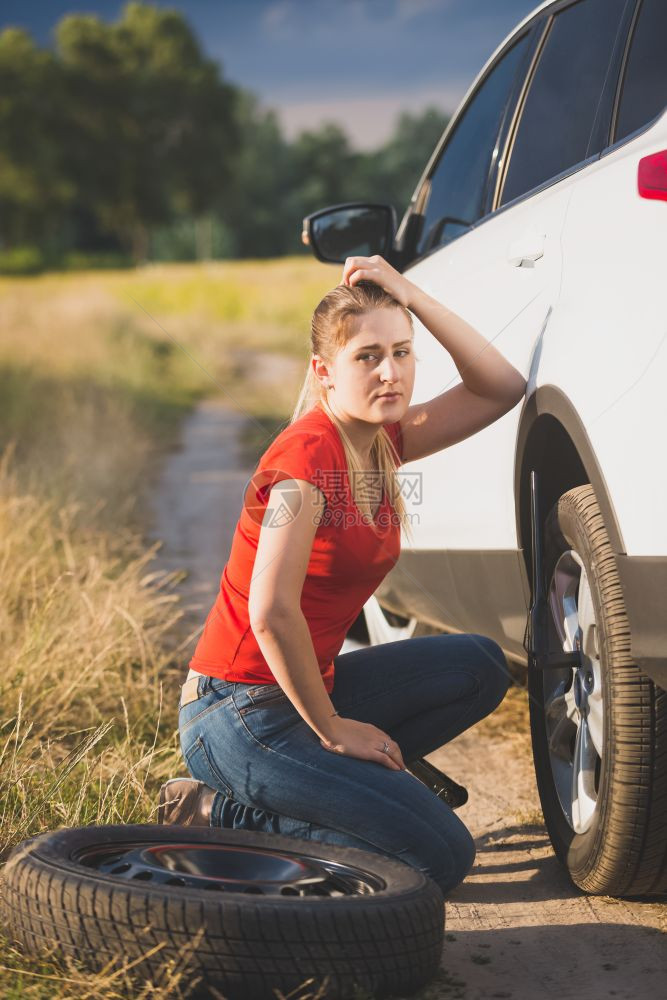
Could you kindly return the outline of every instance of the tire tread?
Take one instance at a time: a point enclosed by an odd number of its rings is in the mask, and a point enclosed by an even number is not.
[[[133,973],[158,983],[166,968],[175,962],[183,968],[182,950],[192,943],[194,932],[202,933],[198,946],[192,953],[185,981],[192,996],[209,996],[208,987],[213,985],[231,1000],[275,1000],[275,987],[287,992],[313,976],[321,987],[328,976],[327,997],[348,997],[359,985],[382,997],[394,991],[410,993],[427,983],[438,970],[444,937],[443,900],[439,888],[418,871],[383,894],[340,898],[281,898],[279,905],[269,897],[243,897],[178,888],[170,893],[146,882],[122,882],[35,849],[24,851],[18,845],[0,876],[0,915],[15,943],[30,953],[41,953],[56,943],[60,952],[92,970],[114,962],[143,958]],[[46,834],[37,840],[51,840],[52,849],[63,855],[70,834],[95,836],[95,827]],[[248,834],[248,842],[259,842],[267,834]],[[162,942],[164,948],[146,958],[146,952]],[[357,865],[363,852],[350,849]],[[369,869],[377,857],[367,853]],[[348,849],[336,848],[340,860]],[[392,861],[399,872],[408,867]],[[290,838],[292,850],[298,846],[294,838]]]
[[[582,524],[590,547],[591,564],[596,577],[594,584],[603,598],[602,630],[606,644],[606,657],[612,694],[611,704],[604,704],[612,722],[606,731],[612,733],[612,745],[605,745],[606,765],[611,768],[608,797],[596,845],[583,869],[569,871],[579,888],[592,893],[625,896],[648,896],[667,893],[667,693],[652,682],[632,660],[629,624],[616,562],[598,503],[591,484],[572,488],[562,495],[552,509],[545,523],[545,544],[557,545],[561,532],[559,523],[564,517],[570,524],[575,518]]]

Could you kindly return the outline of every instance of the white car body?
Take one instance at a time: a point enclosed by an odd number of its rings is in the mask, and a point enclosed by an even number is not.
[[[530,532],[529,479],[531,467],[554,482],[545,495],[552,500],[577,482],[590,482],[596,491],[618,566],[632,632],[633,655],[655,682],[667,687],[667,516],[667,475],[662,438],[667,425],[667,277],[665,246],[667,204],[638,194],[638,168],[641,158],[667,150],[667,114],[664,110],[648,124],[531,192],[484,216],[467,231],[403,268],[408,278],[478,328],[527,379],[526,398],[503,417],[465,441],[401,468],[404,474],[422,473],[421,502],[407,506],[413,516],[414,543],[404,540],[400,562],[374,596],[389,611],[451,630],[484,633],[495,639],[510,656],[525,662],[524,633],[530,598],[529,564]],[[461,379],[451,357],[415,317],[417,371],[412,403],[426,401]],[[499,45],[468,90],[417,184],[411,209],[477,87],[498,58],[525,29],[567,6],[561,1],[542,3]],[[397,243],[405,232],[409,209],[397,235]],[[553,444],[553,422],[558,423],[558,447]]]

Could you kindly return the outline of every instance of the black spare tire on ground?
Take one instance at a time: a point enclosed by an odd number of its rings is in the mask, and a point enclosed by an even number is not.
[[[14,848],[0,877],[0,912],[9,937],[31,955],[51,947],[97,971],[112,961],[114,969],[140,958],[130,974],[158,984],[168,966],[187,969],[178,987],[191,997],[276,998],[275,988],[286,994],[313,977],[309,990],[327,997],[349,997],[359,986],[379,996],[413,993],[437,973],[444,938],[444,903],[438,885],[413,867],[378,854],[277,835],[211,828],[152,825],[102,826],[63,829],[31,838]]]

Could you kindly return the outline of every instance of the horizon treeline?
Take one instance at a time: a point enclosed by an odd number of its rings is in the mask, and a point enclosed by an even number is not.
[[[303,131],[290,143],[283,137],[276,112],[261,107],[257,96],[225,79],[222,65],[206,56],[182,13],[130,1],[117,21],[109,24],[88,13],[67,15],[56,25],[54,47],[41,49],[24,29],[8,27],[0,35],[0,269],[6,273],[65,267],[174,260],[263,258],[310,252],[301,244],[301,220],[309,212],[341,201],[369,200],[393,203],[400,220],[427,160],[449,119],[433,106],[419,115],[399,114],[391,139],[370,153],[352,149],[344,129],[328,122],[315,131]]]

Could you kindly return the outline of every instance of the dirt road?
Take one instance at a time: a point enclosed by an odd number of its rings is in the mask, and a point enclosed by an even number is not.
[[[429,757],[469,789],[469,802],[457,812],[475,837],[478,858],[469,877],[449,895],[445,907],[445,943],[440,974],[416,1000],[507,998],[515,1000],[596,1000],[609,997],[650,1000],[664,996],[667,971],[667,903],[620,900],[585,895],[575,888],[554,855],[542,821],[530,752],[526,696],[522,686],[515,686],[495,713]],[[158,568],[183,568],[189,574],[180,586],[189,625],[196,634],[214,598],[240,508],[243,488],[253,470],[243,465],[238,440],[245,418],[233,404],[223,398],[206,402],[193,413],[183,429],[182,448],[167,459],[155,498],[153,536],[164,540]],[[182,658],[185,666],[196,641],[195,633]]]

